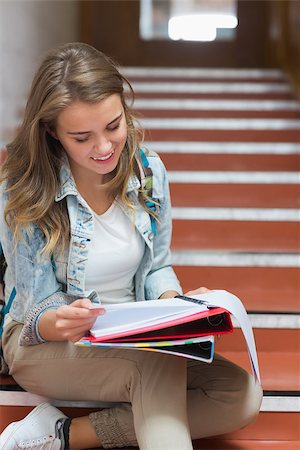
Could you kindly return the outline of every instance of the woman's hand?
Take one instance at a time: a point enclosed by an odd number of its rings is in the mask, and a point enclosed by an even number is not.
[[[99,308],[92,308],[93,304],[89,299],[83,298],[75,301],[69,305],[60,306],[57,310],[48,310],[43,313],[39,320],[39,335],[47,341],[62,341],[67,340],[71,342],[75,342],[82,338],[93,325],[98,315],[102,315],[105,314],[105,309],[99,305]]]
[[[91,308],[93,304],[89,299],[79,299],[68,305],[60,306],[56,311],[56,328],[60,335],[70,342],[75,342],[82,338],[93,325],[98,315],[102,315],[105,314],[105,309],[101,307],[97,308]]]
[[[189,291],[183,295],[188,296],[190,296],[199,294],[203,294],[207,293],[211,291],[212,290],[205,287],[201,287],[199,288],[198,288],[194,290]]]

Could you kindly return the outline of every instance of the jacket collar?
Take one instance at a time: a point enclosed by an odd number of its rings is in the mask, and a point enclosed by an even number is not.
[[[70,168],[68,161],[65,157],[60,170],[60,187],[55,197],[56,202],[60,201],[67,196],[70,195],[78,196],[78,191],[73,177]],[[134,174],[129,178],[127,186],[127,193],[139,189],[141,185],[138,177]]]

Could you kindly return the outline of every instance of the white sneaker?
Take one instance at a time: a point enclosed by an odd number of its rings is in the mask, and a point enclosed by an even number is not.
[[[34,409],[22,420],[10,424],[2,433],[0,437],[0,450],[34,449],[53,450],[61,450],[61,440],[56,435],[56,424],[58,420],[66,417],[61,411],[47,403],[42,403]]]

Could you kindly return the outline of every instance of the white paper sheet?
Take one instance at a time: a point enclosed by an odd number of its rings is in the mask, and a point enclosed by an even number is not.
[[[261,383],[258,361],[256,348],[254,336],[251,324],[249,318],[245,309],[240,299],[236,296],[224,290],[214,290],[204,294],[194,295],[190,297],[194,298],[199,299],[206,303],[209,307],[210,306],[222,307],[226,309],[235,317],[238,322],[240,326],[244,336],[247,344],[248,352],[252,370],[254,375],[257,380]]]
[[[187,315],[199,312],[199,310],[207,310],[206,306],[199,305],[175,298],[166,300],[155,300],[109,305],[102,305],[106,310],[106,314],[99,316],[91,330],[92,336],[99,337],[105,336],[109,333],[115,333],[125,331],[129,329],[134,330],[142,329],[145,325],[150,326],[159,323],[167,322],[172,319],[178,319]]]

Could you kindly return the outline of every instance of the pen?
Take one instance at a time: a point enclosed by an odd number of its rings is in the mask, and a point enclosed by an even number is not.
[[[205,305],[206,305],[206,302],[202,300],[182,295],[177,295],[173,298],[178,298],[184,300],[198,304]]]
[[[197,304],[206,306],[208,310],[209,309],[213,309],[215,307],[213,306],[208,305],[206,301],[199,299],[194,298],[182,295],[178,295],[173,298],[178,298],[187,301],[192,302]]]

